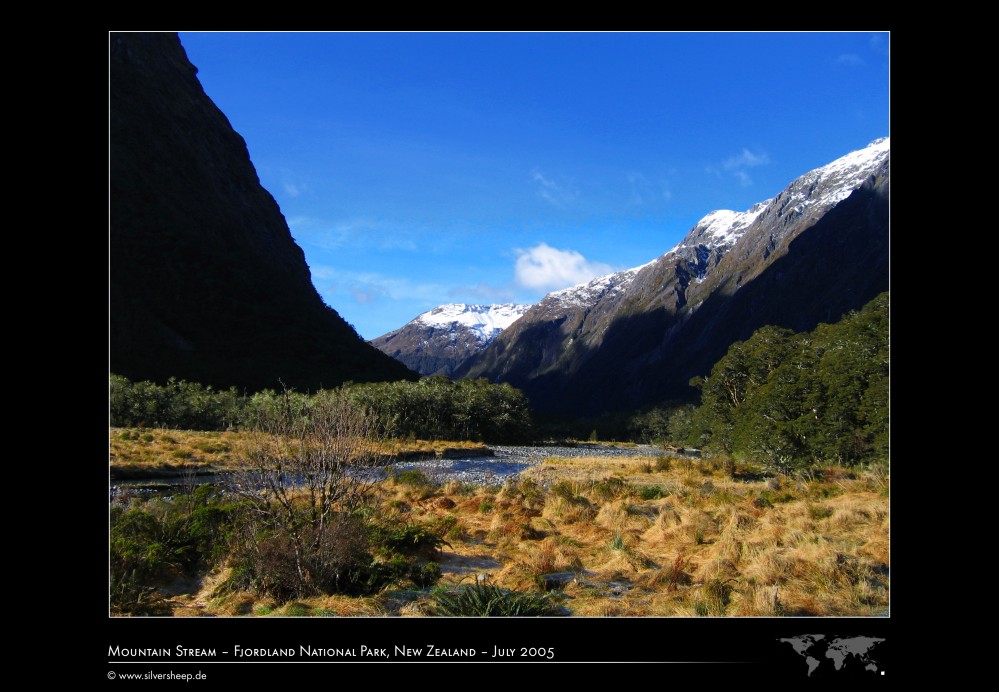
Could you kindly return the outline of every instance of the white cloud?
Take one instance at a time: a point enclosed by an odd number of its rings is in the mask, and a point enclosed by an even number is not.
[[[283,185],[284,191],[290,196],[294,198],[300,196],[301,191],[297,185],[291,183],[285,182]]]
[[[734,173],[740,184],[745,187],[751,186],[753,182],[749,174],[742,170],[738,170]]]
[[[573,250],[562,250],[549,246],[545,242],[527,250],[516,249],[518,256],[515,265],[515,281],[525,288],[548,291],[561,289],[591,280],[596,277],[613,271],[612,266],[599,262],[590,262],[581,254]]]
[[[837,57],[834,62],[835,64],[850,67],[856,67],[863,66],[867,63],[860,56],[854,53],[846,53]]]

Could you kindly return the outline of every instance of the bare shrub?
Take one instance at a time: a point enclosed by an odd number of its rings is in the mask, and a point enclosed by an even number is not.
[[[371,440],[375,425],[371,416],[355,406],[341,390],[318,392],[305,407],[287,390],[276,406],[260,412],[255,430],[241,457],[242,467],[228,479],[228,489],[248,500],[251,507],[246,556],[255,585],[264,592],[283,598],[304,596],[320,592],[360,592],[370,563],[365,527],[352,513],[364,502],[375,478]]]

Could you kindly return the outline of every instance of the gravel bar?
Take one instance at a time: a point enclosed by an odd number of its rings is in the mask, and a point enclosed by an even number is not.
[[[611,447],[585,444],[576,446],[492,446],[494,456],[445,459],[434,459],[396,463],[391,466],[396,469],[420,471],[435,483],[443,483],[453,480],[477,486],[501,485],[511,478],[551,457],[579,457],[590,456],[613,457],[656,456],[662,452],[659,448],[648,445],[641,445],[633,447]]]

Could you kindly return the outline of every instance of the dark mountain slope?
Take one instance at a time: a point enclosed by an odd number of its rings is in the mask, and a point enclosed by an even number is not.
[[[203,90],[176,34],[115,32],[110,37],[110,369],[133,379],[165,380],[169,375],[219,386],[235,385],[252,389],[278,386],[280,381],[300,389],[335,386],[349,379],[359,381],[413,378],[411,371],[370,346],[332,309],[325,305],[311,283],[309,269],[273,197],[260,185],[245,144]]]

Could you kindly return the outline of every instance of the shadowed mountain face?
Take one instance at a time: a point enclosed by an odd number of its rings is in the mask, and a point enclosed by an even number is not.
[[[592,415],[691,398],[693,393],[688,384],[691,377],[706,374],[733,342],[748,338],[755,329],[770,323],[800,331],[813,329],[818,323],[837,321],[845,311],[857,309],[888,288],[888,215],[889,165],[887,140],[880,140],[869,147],[800,177],[773,199],[762,202],[746,212],[713,212],[698,223],[677,247],[648,265],[594,280],[588,284],[550,294],[482,351],[465,362],[455,375],[507,382],[526,391],[537,410],[566,415]]]
[[[366,343],[315,291],[302,250],[297,246],[274,199],[260,184],[244,141],[204,92],[176,34],[113,33],[110,37],[110,369],[129,378],[162,381],[171,376],[219,386],[257,389],[285,384],[302,390],[336,386],[348,379],[358,381],[389,380],[416,377],[407,368]]]

